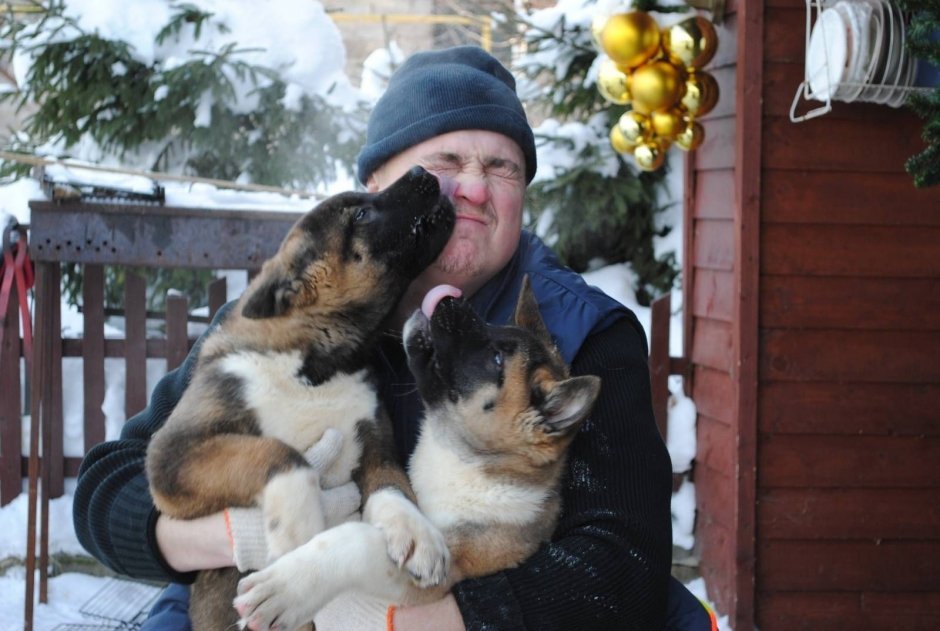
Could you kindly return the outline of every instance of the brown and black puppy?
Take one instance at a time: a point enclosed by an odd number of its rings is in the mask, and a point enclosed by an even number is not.
[[[411,281],[437,257],[448,240],[455,221],[453,208],[435,177],[417,167],[380,193],[345,193],[330,198],[302,217],[288,233],[275,256],[267,262],[228,316],[202,345],[190,384],[164,426],[155,434],[147,451],[147,473],[155,504],[162,513],[182,520],[212,514],[230,506],[261,506],[264,514],[268,548],[272,559],[306,542],[323,528],[319,480],[302,455],[330,426],[344,433],[343,448],[337,460],[323,475],[326,487],[355,480],[365,500],[379,488],[395,518],[397,546],[407,545],[412,553],[409,570],[429,584],[439,581],[446,570],[446,549],[438,533],[424,521],[409,500],[414,500],[405,472],[395,463],[390,424],[381,409],[368,366],[372,342]],[[195,629],[227,629],[238,621],[231,604],[239,574],[235,569],[201,572],[193,591],[191,615]]]
[[[325,531],[263,570],[243,578],[236,603],[245,623],[262,630],[274,622],[287,626],[309,619],[340,592],[357,591],[397,604],[427,602],[441,597],[454,583],[518,565],[551,537],[560,509],[560,484],[568,446],[592,408],[601,387],[598,376],[571,377],[541,318],[527,279],[516,307],[513,326],[492,326],[482,321],[467,304],[441,292],[425,308],[432,316],[416,311],[404,328],[404,339],[410,365],[427,412],[408,470],[420,509],[444,535],[451,555],[451,568],[443,584],[422,588],[384,558],[384,534],[368,522],[383,509],[378,492],[366,503],[363,523],[347,523]]]

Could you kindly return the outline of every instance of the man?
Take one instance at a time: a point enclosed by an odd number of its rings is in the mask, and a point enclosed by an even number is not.
[[[562,266],[542,242],[521,229],[525,189],[537,170],[534,139],[510,73],[494,58],[475,46],[414,54],[398,70],[371,115],[366,143],[358,159],[359,179],[372,190],[381,189],[416,164],[437,175],[451,191],[458,217],[453,236],[440,257],[410,288],[388,328],[395,333],[431,287],[443,283],[457,286],[484,318],[493,323],[508,323],[524,275],[529,275],[544,318],[573,374],[597,374],[604,384],[593,413],[572,445],[563,495],[564,510],[552,541],[520,567],[458,584],[447,598],[430,605],[393,610],[387,623],[395,629],[663,629],[666,623],[667,592],[690,598],[671,578],[671,466],[651,410],[645,334],[633,314]],[[85,458],[76,491],[75,518],[79,539],[94,555],[119,572],[146,578],[190,582],[192,570],[233,565],[233,551],[222,513],[186,523],[163,518],[154,511],[143,473],[143,454],[150,436],[164,421],[186,385],[190,361],[160,384],[147,411],[127,423],[121,440],[99,446]],[[382,398],[394,423],[396,444],[404,463],[414,446],[422,409],[397,335],[388,335],[375,353]],[[350,511],[349,493],[341,490],[327,521],[337,521]],[[244,546],[236,527],[235,554]]]

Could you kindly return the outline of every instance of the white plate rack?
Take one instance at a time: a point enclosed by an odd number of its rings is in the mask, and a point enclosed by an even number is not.
[[[933,88],[914,87],[917,71],[917,62],[904,46],[909,17],[889,0],[806,0],[806,47],[804,81],[799,85],[790,109],[790,120],[795,123],[818,117],[832,111],[832,101],[881,103],[892,107],[901,107],[913,91],[929,91]],[[824,104],[801,114],[796,113],[802,100],[820,101]]]

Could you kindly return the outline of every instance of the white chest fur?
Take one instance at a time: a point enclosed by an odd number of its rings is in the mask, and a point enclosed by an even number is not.
[[[434,430],[433,425],[426,421],[410,463],[409,475],[421,509],[438,528],[445,529],[461,522],[528,524],[540,517],[548,496],[546,489],[496,480],[484,472],[482,462],[461,456],[447,445]]]
[[[239,352],[228,356],[220,361],[219,368],[224,372],[240,378],[243,384],[243,394],[247,406],[255,412],[262,434],[280,439],[303,453],[319,439],[327,428],[332,427],[342,432],[344,436],[342,452],[334,465],[323,476],[325,485],[330,486],[348,481],[351,471],[358,464],[361,454],[361,447],[356,439],[356,426],[359,421],[376,418],[377,396],[367,379],[367,371],[363,370],[350,374],[340,373],[324,383],[314,386],[298,377],[303,360],[299,352],[277,353]]]

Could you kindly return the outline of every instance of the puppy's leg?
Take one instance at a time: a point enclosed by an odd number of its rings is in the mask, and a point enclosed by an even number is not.
[[[236,587],[240,576],[238,571],[234,568],[223,568],[212,570],[205,570],[198,573],[196,580],[190,589],[191,594],[190,598],[189,617],[194,631],[210,631],[220,629],[237,629],[238,615],[230,603],[231,595],[236,593]]]
[[[274,476],[263,490],[261,504],[265,522],[265,529],[269,560],[275,559],[309,540],[316,534],[325,529],[325,521],[318,475],[312,469],[300,468]]]
[[[398,463],[393,441],[391,423],[381,406],[376,419],[358,424],[357,434],[363,449],[361,466],[354,472],[354,479],[360,487],[364,504],[363,519],[379,528],[386,535],[387,555],[400,567],[404,567],[421,586],[439,585],[446,576],[449,558],[446,541],[439,531],[417,508],[416,499],[405,471]]]
[[[188,519],[220,511],[229,506],[249,506],[256,505],[264,488],[273,477],[280,473],[309,468],[302,455],[281,441],[273,438],[243,434],[208,434],[193,432],[165,432],[161,430],[154,437],[147,454],[147,474],[156,507],[162,512],[176,518]]]
[[[360,522],[348,522],[322,532],[304,545],[286,554],[266,568],[245,577],[238,585],[239,596],[233,601],[243,623],[254,629],[265,629],[274,624],[289,630],[312,619],[320,609],[342,592],[351,590],[363,592],[392,603],[413,602],[416,589],[405,574],[397,569],[385,555],[386,543],[384,534],[373,526]]]

